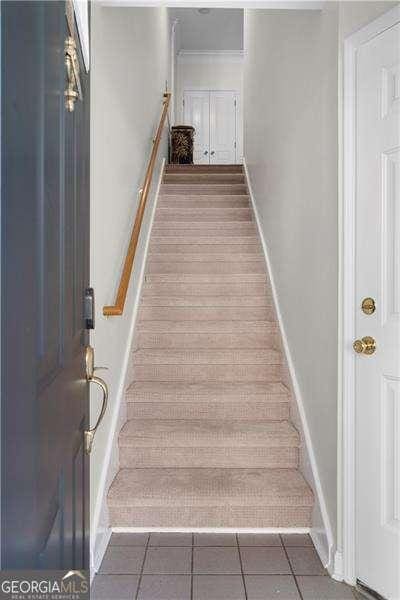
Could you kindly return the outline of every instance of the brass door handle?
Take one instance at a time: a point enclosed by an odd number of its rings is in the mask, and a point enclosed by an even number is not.
[[[108,400],[108,387],[106,383],[100,378],[96,376],[92,376],[92,378],[88,379],[89,383],[94,383],[101,388],[103,392],[103,396],[101,409],[98,418],[94,427],[89,429],[84,432],[85,440],[85,452],[89,455],[91,453],[94,437],[99,426],[103,418],[107,408]]]
[[[109,392],[108,391],[108,386],[104,380],[94,375],[95,368],[94,365],[94,352],[92,347],[88,346],[86,349],[86,355],[85,359],[86,365],[86,378],[89,383],[93,383],[99,386],[102,390],[103,394],[102,405],[98,418],[94,427],[87,430],[84,433],[85,450],[86,454],[90,454],[92,449],[94,437],[99,426],[104,417],[107,408]]]
[[[365,336],[360,341],[359,339],[355,340],[353,344],[353,348],[356,353],[370,355],[374,353],[376,349],[376,343],[375,339],[369,336]]]
[[[69,112],[73,112],[76,100],[80,98],[82,100],[82,89],[80,79],[80,72],[78,55],[77,53],[75,40],[71,37],[66,37],[64,52],[65,56],[65,63],[67,74],[67,88],[64,93],[65,99],[65,106]]]

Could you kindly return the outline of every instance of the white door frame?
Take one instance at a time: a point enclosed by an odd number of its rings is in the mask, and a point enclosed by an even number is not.
[[[356,129],[356,95],[356,58],[358,48],[365,43],[400,21],[400,7],[397,6],[347,38],[344,45],[343,142],[343,200],[341,226],[342,238],[341,263],[343,267],[341,304],[342,324],[342,334],[340,347],[342,374],[342,438],[339,443],[342,459],[342,504],[343,526],[343,579],[351,585],[355,585],[357,577],[356,564],[356,493],[355,476],[356,462],[355,439],[356,426],[355,417],[355,354],[352,347],[355,336],[355,270],[356,266],[355,241]]]
[[[170,107],[170,122],[171,126],[175,125],[175,108],[176,102],[175,97],[176,75],[176,70],[175,65],[177,58],[176,46],[177,42],[177,29],[179,26],[179,20],[175,19],[172,23],[171,27],[170,36],[170,74],[169,91],[173,93],[172,100]]]

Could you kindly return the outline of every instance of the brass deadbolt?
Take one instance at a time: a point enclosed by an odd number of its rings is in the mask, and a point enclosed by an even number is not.
[[[365,314],[370,315],[374,313],[376,309],[375,301],[374,299],[370,297],[365,297],[362,302],[361,307],[362,310]]]
[[[374,353],[376,349],[376,344],[375,339],[369,336],[365,336],[360,340],[355,340],[353,344],[353,348],[356,353],[370,355]]]

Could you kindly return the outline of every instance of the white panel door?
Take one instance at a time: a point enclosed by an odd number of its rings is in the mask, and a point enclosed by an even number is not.
[[[193,159],[195,164],[209,164],[210,118],[210,91],[184,91],[184,124],[193,126],[195,130]]]
[[[236,93],[233,91],[212,91],[210,94],[210,164],[232,164],[236,163]]]
[[[357,354],[356,361],[356,565],[358,579],[387,599],[399,600],[400,596],[400,154],[400,59],[399,51],[400,25],[396,25],[362,45],[357,53],[356,109],[357,113],[356,164],[356,337],[371,336],[377,342],[374,354]],[[377,309],[371,314],[364,314],[361,305],[365,297],[374,298]]]

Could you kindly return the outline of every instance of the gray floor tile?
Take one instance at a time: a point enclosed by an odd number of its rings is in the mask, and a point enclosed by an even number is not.
[[[278,574],[282,575],[291,574],[291,569],[283,548],[273,547],[241,547],[241,555],[243,567],[243,572],[246,574]]]
[[[305,546],[309,547],[313,547],[313,543],[311,537],[307,534],[282,534],[282,538],[283,544],[287,547],[301,547]]]
[[[113,533],[110,540],[109,545],[130,546],[145,546],[147,543],[149,537],[149,533]]]
[[[150,534],[150,546],[192,546],[192,533],[180,533],[156,532]]]
[[[245,600],[245,592],[242,577],[238,575],[224,575],[220,576],[216,575],[194,575],[193,580],[193,600]]]
[[[108,600],[112,599],[117,600],[132,600],[135,598],[139,576],[123,575],[96,575],[91,588],[90,600]]]
[[[139,574],[141,571],[145,551],[145,547],[121,546],[109,546],[106,552],[100,568],[99,573],[104,574]]]
[[[238,537],[240,546],[281,546],[282,544],[280,538],[278,534],[239,534]]]
[[[287,551],[292,568],[295,575],[327,575],[327,574],[314,548],[301,547],[287,547],[286,550]]]
[[[236,547],[237,545],[236,534],[226,534],[222,533],[220,534],[198,533],[194,533],[194,546],[229,546]]]
[[[191,570],[191,557],[192,549],[184,547],[149,547],[147,553],[143,572],[146,574],[190,574]]]
[[[300,598],[294,577],[287,575],[246,575],[245,580],[248,600],[275,600],[279,598],[281,600],[300,600]]]
[[[354,600],[353,589],[345,584],[337,582],[329,577],[319,576],[300,576],[296,578],[304,600]]]
[[[191,579],[190,575],[143,575],[139,589],[138,600],[190,600],[191,590]]]
[[[230,547],[198,547],[193,549],[193,573],[200,574],[241,574],[241,570],[238,549]]]

